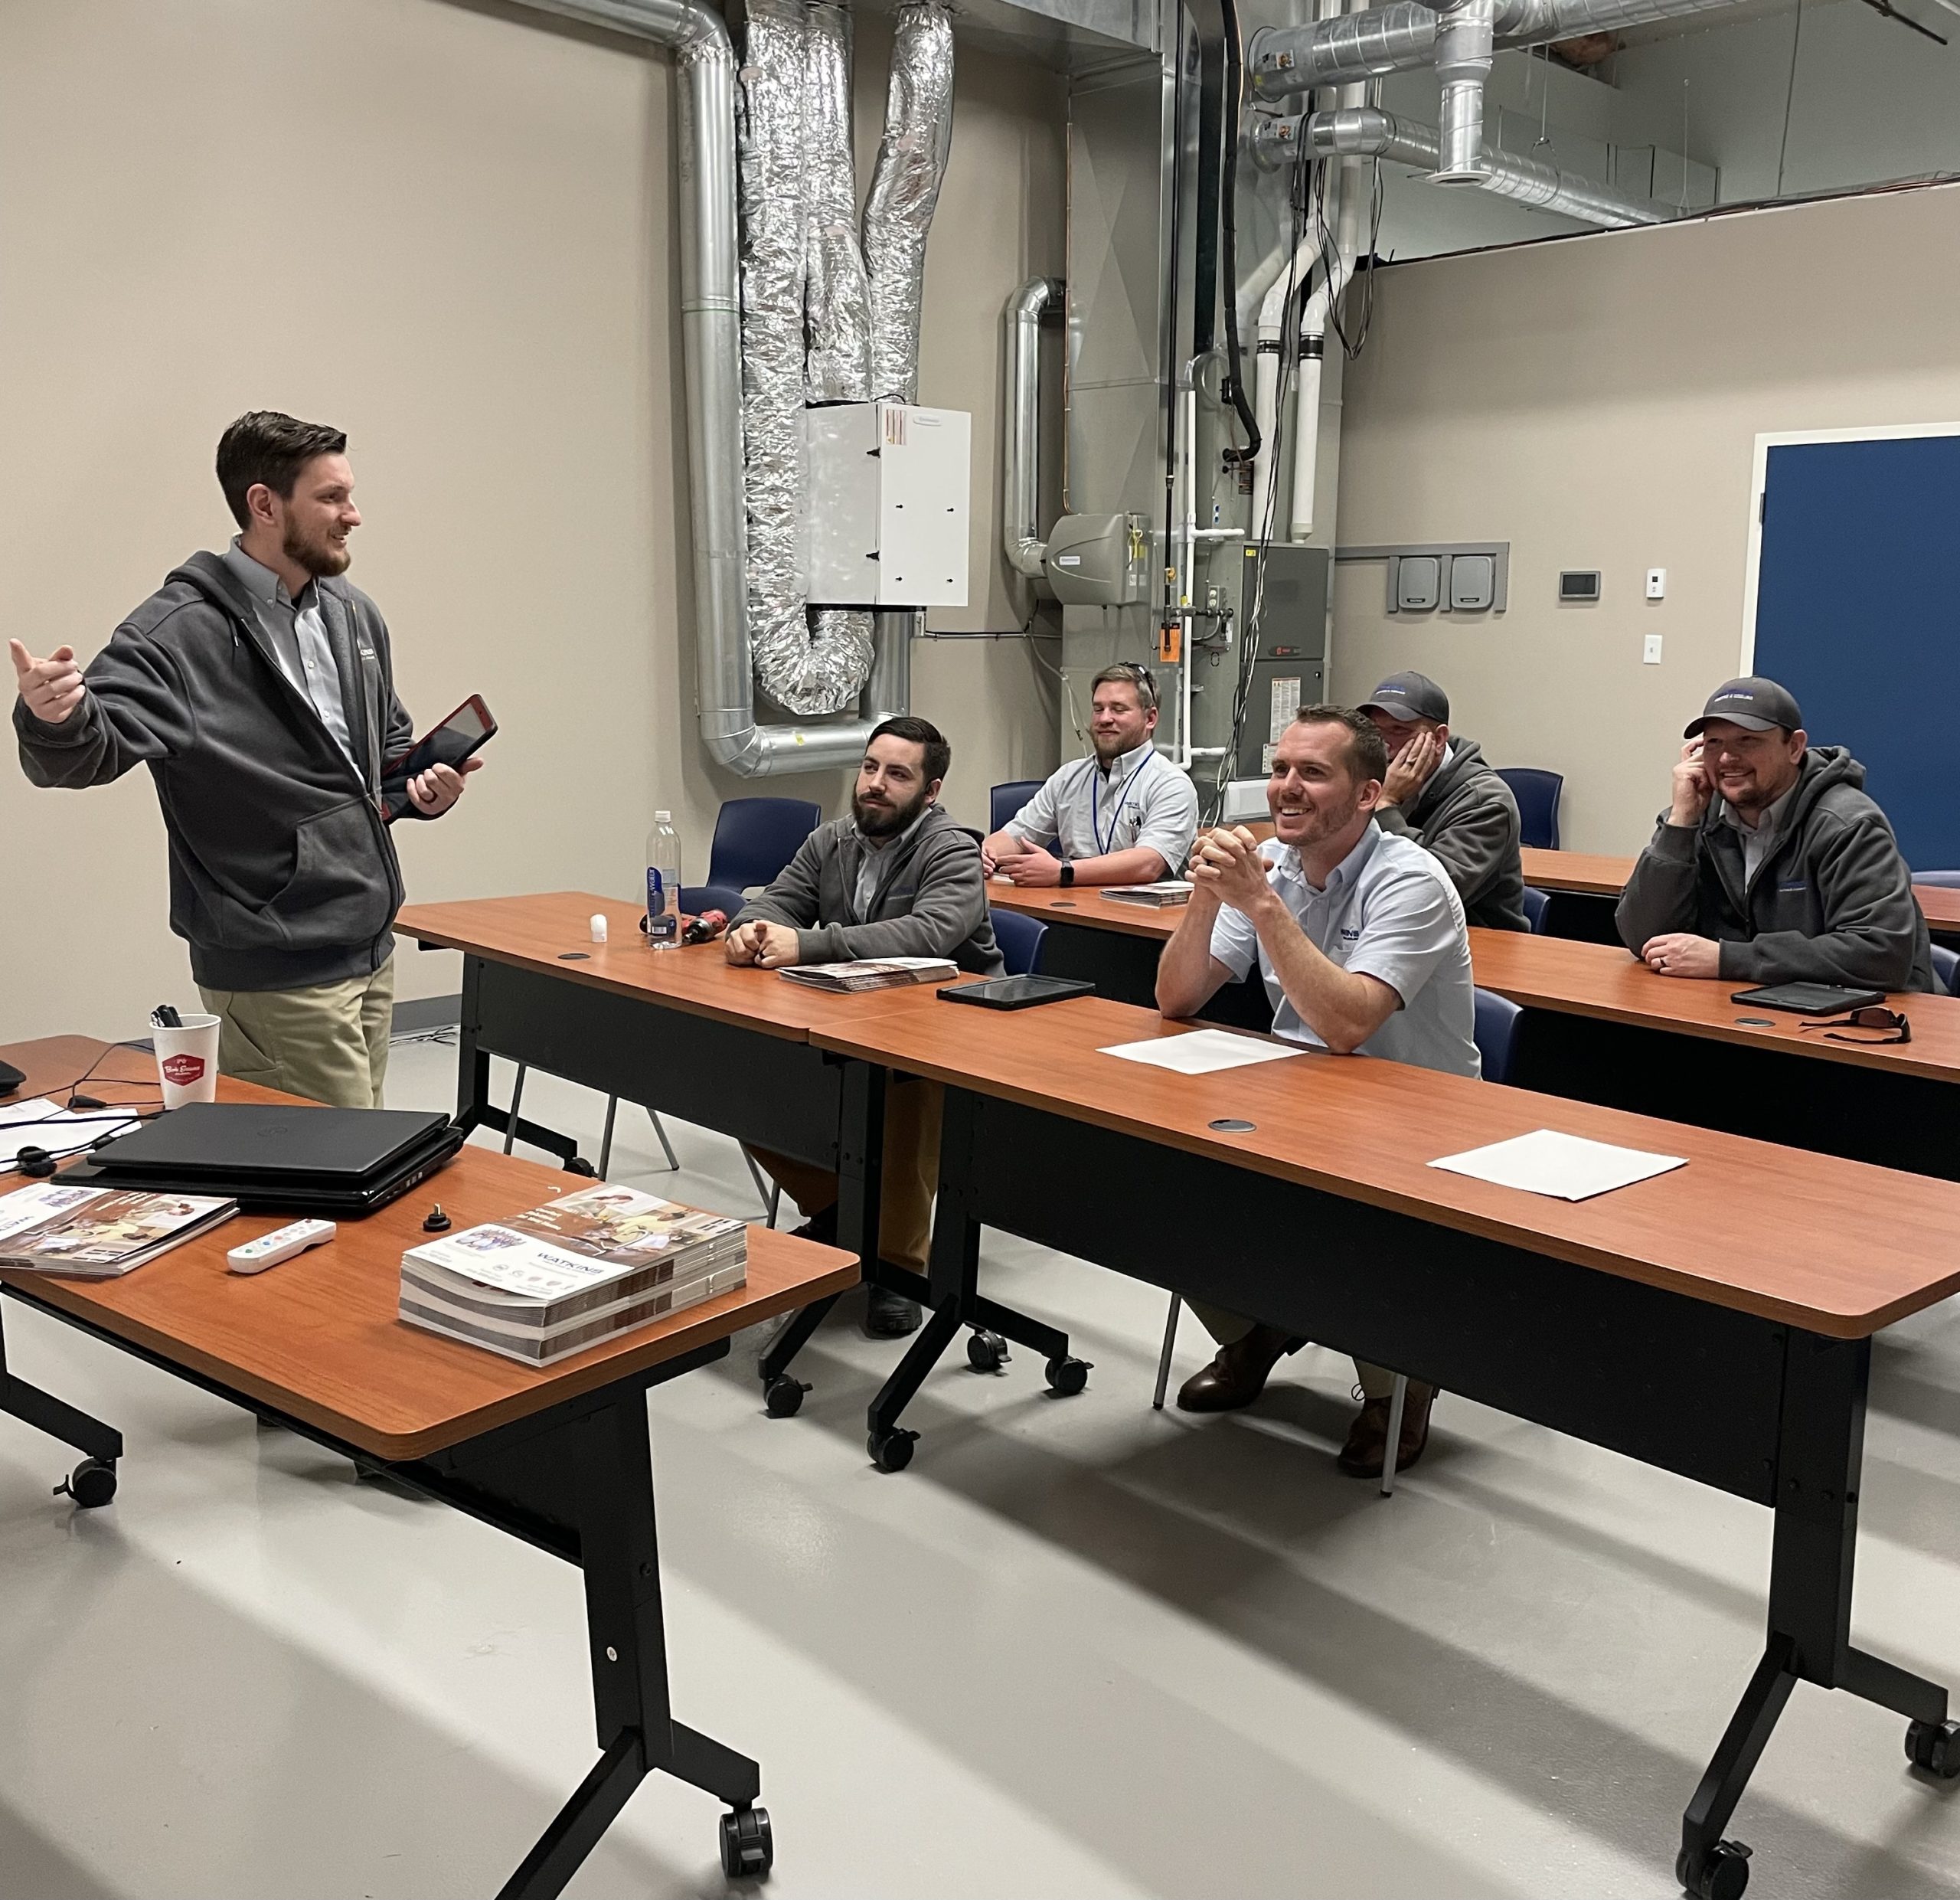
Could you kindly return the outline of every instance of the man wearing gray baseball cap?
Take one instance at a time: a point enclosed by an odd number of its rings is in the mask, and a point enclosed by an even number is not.
[[[1863,790],[1865,769],[1841,747],[1811,747],[1795,699],[1774,680],[1751,676],[1724,683],[1687,728],[1681,757],[1674,769],[1671,803],[1627,883],[1615,915],[1625,945],[1660,975],[1762,983],[1805,980],[1896,991],[1935,989],[1928,930],[1887,819]]]
[[[1514,794],[1472,741],[1451,733],[1449,699],[1439,684],[1413,670],[1390,675],[1360,708],[1380,734],[1391,762],[1374,816],[1383,830],[1409,837],[1438,858],[1458,891],[1470,925],[1527,931],[1520,854],[1521,822]]]

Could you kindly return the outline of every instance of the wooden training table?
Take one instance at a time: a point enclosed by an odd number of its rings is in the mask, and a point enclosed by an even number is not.
[[[925,1277],[881,1260],[877,1246],[885,1093],[884,1069],[843,1061],[815,1044],[817,1030],[879,1014],[937,1009],[932,985],[853,995],[833,995],[785,980],[775,972],[728,965],[720,942],[666,951],[649,950],[638,928],[639,907],[582,891],[413,905],[400,912],[395,929],[425,947],[463,953],[457,1117],[466,1126],[511,1130],[514,1118],[489,1102],[492,1053],[753,1144],[794,1156],[838,1175],[838,1240],[863,1263],[864,1280],[916,1300],[927,1297]],[[759,1366],[766,1405],[773,1417],[794,1415],[808,1388],[790,1374],[794,1359],[835,1301],[813,1300],[772,1342]],[[1070,1359],[1067,1336],[1004,1307],[996,1329],[1052,1358]],[[514,1124],[517,1136],[571,1161],[577,1144],[526,1121]],[[588,921],[596,912],[608,917],[608,943],[591,942]]]
[[[774,1849],[756,1763],[671,1717],[645,1391],[727,1355],[733,1333],[854,1284],[857,1264],[846,1253],[751,1226],[746,1286],[546,1368],[534,1369],[403,1324],[396,1316],[400,1254],[420,1239],[427,1202],[420,1191],[342,1228],[335,1240],[258,1276],[230,1274],[226,1251],[286,1223],[281,1217],[241,1216],[118,1279],[93,1282],[21,1272],[0,1274],[4,1293],[319,1443],[578,1566],[583,1572],[600,1759],[503,1888],[501,1900],[542,1900],[560,1893],[643,1777],[659,1770],[710,1793],[730,1807],[722,1821],[722,1862],[732,1877],[766,1873]],[[467,1145],[439,1176],[441,1202],[459,1228],[536,1205],[571,1185],[564,1172]],[[106,1503],[113,1494],[120,1434],[29,1384],[8,1369],[0,1335],[0,1408],[87,1454],[72,1482],[78,1503]],[[106,1045],[82,1038],[53,1038],[0,1051],[28,1074],[15,1100],[68,1087],[104,1055]],[[122,1050],[90,1079],[89,1092],[119,1103],[155,1098],[154,1059]],[[221,1079],[220,1100],[282,1100],[272,1092]]]
[[[1612,913],[1636,862],[1633,857],[1579,853],[1524,846],[1520,852],[1525,883],[1548,892],[1552,898],[1547,934],[1617,944],[1619,940]],[[1960,945],[1960,888],[1917,885],[1913,889],[1934,938]]]
[[[1960,1288],[1960,1186],[1382,1061],[1317,1055],[1191,1078],[1099,1055],[1105,1046],[1182,1032],[1145,1012],[1085,996],[977,1022],[886,1015],[817,1038],[841,1054],[941,1080],[948,1087],[929,1320],[870,1411],[873,1452],[893,1469],[911,1457],[902,1410],[959,1326],[976,1324],[979,1232],[986,1225],[1257,1319],[1765,1506],[1775,1513],[1765,1645],[1752,1679],[1684,1817],[1677,1876],[1704,1900],[1741,1892],[1748,1851],[1723,1833],[1794,1684],[1841,1688],[1906,1715],[1911,1759],[1936,1774],[1960,1774],[1960,1725],[1949,1722],[1945,1689],[1855,1648],[1849,1624],[1871,1336]],[[1429,1160],[1544,1127],[1687,1159],[1687,1167],[1576,1205],[1504,1189],[1428,1167]],[[1099,1192],[1096,1183],[1142,1181],[1148,1192]]]

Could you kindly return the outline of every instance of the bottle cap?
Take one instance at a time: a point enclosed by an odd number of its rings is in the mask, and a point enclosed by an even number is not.
[[[655,822],[660,823],[671,822],[671,814],[670,810],[664,809],[657,809],[655,814]]]

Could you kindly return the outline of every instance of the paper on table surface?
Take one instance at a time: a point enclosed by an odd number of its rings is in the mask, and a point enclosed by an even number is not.
[[[1102,1048],[1099,1052],[1189,1075],[1204,1074],[1302,1055],[1302,1048],[1221,1030],[1210,1029]]]
[[[1576,1202],[1686,1166],[1686,1159],[1632,1149],[1543,1128],[1507,1140],[1430,1162],[1431,1166],[1503,1185]]]
[[[39,1146],[57,1153],[106,1135],[122,1133],[138,1125],[141,1117],[134,1108],[122,1114],[113,1107],[103,1110],[67,1110],[48,1097],[37,1097],[0,1105],[0,1151],[9,1160],[21,1146]]]

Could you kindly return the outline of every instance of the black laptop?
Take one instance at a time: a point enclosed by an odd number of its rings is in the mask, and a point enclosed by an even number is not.
[[[236,1199],[243,1211],[355,1217],[386,1205],[446,1163],[462,1144],[465,1133],[442,1113],[272,1104],[192,1103],[97,1149],[63,1178],[94,1180],[115,1188],[220,1195]]]

